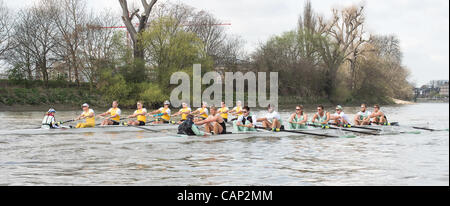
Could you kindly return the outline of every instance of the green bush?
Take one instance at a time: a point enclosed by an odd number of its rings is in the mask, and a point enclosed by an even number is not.
[[[164,100],[168,99],[168,96],[162,92],[158,85],[149,83],[143,83],[139,85],[140,89],[140,91],[144,91],[139,94],[139,99],[145,102],[148,107],[154,107],[161,104]]]

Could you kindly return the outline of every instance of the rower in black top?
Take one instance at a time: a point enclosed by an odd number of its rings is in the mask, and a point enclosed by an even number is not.
[[[227,133],[226,127],[226,123],[225,121],[217,111],[217,108],[213,106],[211,107],[210,108],[210,115],[206,120],[200,121],[195,122],[195,125],[205,125],[205,132],[208,133],[212,133],[218,135]]]

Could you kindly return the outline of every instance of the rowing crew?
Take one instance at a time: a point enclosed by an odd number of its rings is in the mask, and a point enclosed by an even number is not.
[[[208,106],[206,102],[203,102],[202,107],[193,112],[186,103],[182,103],[182,108],[176,113],[172,115],[169,107],[171,105],[169,101],[164,101],[164,106],[157,110],[148,113],[146,108],[144,108],[143,102],[139,101],[137,104],[137,110],[131,115],[123,119],[136,119],[127,121],[127,125],[138,126],[146,126],[148,116],[156,118],[152,123],[155,124],[161,124],[176,123],[171,120],[171,117],[181,116],[181,120],[177,123],[180,124],[187,120],[188,115],[192,113],[196,120],[206,120],[209,115]],[[97,116],[104,119],[100,125],[102,126],[111,125],[120,125],[121,117],[122,112],[117,101],[113,101],[112,106],[108,111]],[[88,128],[96,126],[95,120],[96,118],[94,110],[90,108],[89,104],[85,103],[82,106],[82,113],[72,121],[85,120],[85,122],[76,124],[76,128]],[[217,113],[222,117],[225,122],[228,122],[228,118],[229,114],[238,116],[242,114],[241,102],[237,102],[237,106],[230,111],[223,101],[221,104],[221,108],[217,109]],[[56,122],[55,114],[56,112],[52,107],[45,115],[42,124],[42,128],[59,128],[62,122]]]
[[[324,110],[324,106],[320,105],[317,108],[317,113],[314,114],[311,121],[309,121],[308,116],[303,110],[303,106],[300,105],[296,107],[296,112],[291,115],[288,121],[290,129],[306,129],[310,122],[314,125],[322,126],[322,128],[329,128],[329,124],[346,127],[351,127],[350,118],[344,112],[342,106],[338,105],[334,114],[331,114]],[[242,113],[233,123],[234,130],[238,132],[247,132],[256,131],[256,124],[260,123],[265,128],[274,131],[279,131],[285,128],[284,127],[280,115],[273,106],[269,105],[266,114],[259,118],[254,115],[250,114],[250,108],[247,106],[243,107]],[[225,121],[215,107],[211,107],[211,115],[206,119],[201,121],[195,120],[193,115],[189,114],[186,121],[180,125],[178,134],[202,136],[207,136],[208,133],[217,135],[226,134],[226,130]],[[361,105],[361,110],[354,118],[355,125],[369,125],[373,124],[382,125],[389,125],[389,124],[385,115],[380,109],[380,105],[375,105],[373,113],[367,111],[366,103]],[[205,125],[205,132],[200,131],[198,126]]]
[[[189,114],[186,120],[180,125],[178,129],[178,133],[181,134],[196,136],[206,136],[210,134],[219,135],[223,134],[227,134],[226,125],[226,121],[223,117],[223,110],[217,108],[213,106],[209,108],[211,113],[205,120],[194,119],[194,115]],[[255,127],[257,122],[262,123],[263,126],[268,128],[273,127],[281,128],[281,119],[279,114],[275,111],[274,107],[269,105],[268,109],[268,113],[262,118],[258,118],[254,115],[250,115],[250,109],[247,105],[238,111],[241,115],[238,116],[233,122],[234,129],[237,131],[256,131]],[[205,131],[200,131],[199,126],[204,126]],[[222,101],[222,108],[224,107],[224,103]]]
[[[265,129],[279,130],[283,128],[283,124],[280,116],[273,106],[269,105],[266,114],[259,119],[254,115],[250,115],[250,107],[241,107],[241,102],[237,101],[237,106],[230,111],[227,109],[225,102],[221,102],[221,106],[219,109],[215,107],[211,107],[209,113],[207,103],[203,102],[202,107],[192,113],[186,102],[182,104],[182,109],[171,116],[170,101],[165,101],[163,107],[150,113],[143,107],[143,103],[140,100],[137,104],[137,110],[125,119],[135,118],[137,119],[128,121],[128,125],[139,126],[145,126],[147,121],[147,116],[152,116],[158,119],[152,122],[155,124],[164,124],[171,123],[171,117],[177,116],[181,116],[180,124],[187,121],[188,131],[183,132],[192,134],[190,130],[193,125],[205,125],[205,132],[210,133],[219,134],[226,133],[226,128],[225,123],[228,122],[228,114],[236,115],[238,118],[233,119],[233,125],[236,131],[252,131],[257,123],[261,123]],[[322,125],[326,128],[330,122],[339,126],[350,127],[350,119],[343,111],[342,107],[338,105],[336,108],[336,113],[332,115],[324,110],[323,106],[319,105],[311,121],[314,124]],[[388,125],[387,118],[381,110],[379,105],[375,105],[373,114],[367,110],[366,104],[361,104],[361,110],[356,116],[354,120],[354,125],[369,125],[373,124],[384,125]],[[306,128],[308,120],[308,116],[303,110],[303,106],[296,106],[296,112],[291,115],[288,121],[290,129],[302,129]],[[114,101],[111,108],[106,112],[98,116],[105,119],[101,124],[102,126],[109,125],[120,125],[121,113],[118,102]],[[78,123],[75,128],[82,128],[95,127],[95,113],[86,102],[82,107],[83,113],[73,121],[85,120],[85,123]],[[50,109],[46,114],[42,122],[42,128],[59,128],[61,123],[56,122],[55,116],[56,110]]]
[[[346,127],[351,127],[351,122],[349,116],[344,113],[342,106],[338,105],[334,114],[330,114],[329,112],[325,111],[323,106],[319,105],[317,108],[317,113],[315,113],[311,121],[314,124],[318,124],[327,127],[330,122],[335,125]],[[354,119],[354,124],[358,126],[361,125],[389,125],[386,115],[380,110],[380,106],[377,104],[374,105],[374,112],[367,111],[367,105],[362,103],[360,112],[357,113]],[[308,116],[303,110],[303,105],[296,106],[296,112],[291,115],[289,119],[289,125],[291,129],[302,129],[306,128],[308,120]]]

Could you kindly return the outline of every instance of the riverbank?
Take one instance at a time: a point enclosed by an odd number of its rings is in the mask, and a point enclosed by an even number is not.
[[[90,90],[89,87],[84,86],[80,88],[72,86],[68,87],[52,87],[47,89],[37,85],[32,86],[16,85],[5,85],[0,88],[0,111],[34,111],[38,110],[41,111],[53,107],[59,110],[70,110],[79,109],[80,105],[84,103],[88,103],[95,108],[107,108],[111,103],[105,101],[101,93],[96,90]],[[340,104],[343,106],[359,106],[361,103],[387,105],[404,104],[415,104],[412,102],[389,98],[381,102],[367,102],[363,100],[353,100],[349,102],[337,103],[333,103],[325,97],[310,97],[288,96],[280,96],[279,101],[280,109],[285,109],[294,107],[297,105],[303,105],[307,108],[314,108],[318,105],[321,104],[328,108],[336,106],[336,104]],[[150,106],[146,104],[147,109],[157,109],[155,105]],[[127,107],[122,104],[123,109],[130,108],[131,110],[135,106]]]
[[[97,93],[89,91],[89,89],[69,88],[47,88],[34,87],[30,88],[16,87],[2,87],[0,90],[0,109],[3,110],[7,109],[10,110],[14,110],[18,107],[23,108],[36,108],[47,107],[45,108],[59,106],[68,108],[79,107],[81,104],[86,102],[93,105],[104,105],[101,96]]]

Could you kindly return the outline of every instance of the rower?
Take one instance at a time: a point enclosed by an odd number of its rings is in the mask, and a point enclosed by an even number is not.
[[[304,108],[303,105],[298,105],[296,108],[296,109],[295,113],[292,114],[289,119],[289,125],[290,129],[305,129],[307,128],[306,124],[308,120],[308,115],[304,112]]]
[[[265,117],[257,119],[257,122],[262,122],[263,127],[267,129],[271,129],[272,131],[276,131],[281,129],[282,127],[281,117],[280,117],[279,113],[275,111],[275,108],[271,105],[269,103],[268,109],[267,107],[268,111],[265,116]]]
[[[75,119],[75,121],[82,120],[80,119],[85,119],[85,123],[78,123],[76,126],[76,128],[88,128],[95,127],[95,113],[93,109],[90,109],[90,106],[86,103],[85,102],[82,106],[82,109],[83,111],[81,115]]]
[[[211,108],[210,106],[210,115],[206,120],[200,121],[195,122],[195,125],[199,126],[201,125],[205,125],[205,132],[207,133],[216,134],[214,135],[226,134],[226,125],[225,121],[218,111],[216,107],[212,106]]]
[[[186,119],[178,128],[178,134],[181,134],[191,136],[202,136],[207,137],[208,135],[200,130],[195,124],[193,120],[194,118],[195,117],[191,114],[189,114]]]
[[[169,124],[171,119],[171,111],[169,107],[170,107],[170,103],[169,101],[165,101],[164,104],[164,106],[159,109],[152,112],[147,115],[149,116],[153,115],[153,117],[159,117],[152,123],[157,124]]]
[[[132,120],[128,121],[128,125],[137,126],[145,126],[146,124],[146,119],[147,111],[144,107],[143,109],[143,102],[139,101],[137,103],[137,110],[133,113],[134,114],[127,117],[128,118],[137,118],[137,120]]]
[[[56,129],[60,127],[60,123],[58,122],[56,122],[55,115],[56,112],[55,109],[52,108],[51,107],[45,115],[43,119],[41,128],[44,129]]]
[[[360,112],[357,113],[354,120],[354,124],[358,126],[363,125],[370,125],[370,118],[371,112],[369,111],[367,111],[367,105],[365,104],[361,104],[361,108]]]
[[[317,108],[317,110],[318,112],[313,116],[312,123],[320,124],[322,127],[323,128],[329,128],[328,122],[329,122],[331,118],[330,117],[330,113],[325,111],[323,105],[319,105]]]
[[[118,107],[118,101],[113,101],[112,106],[108,111],[104,113],[99,115],[100,117],[104,117],[108,115],[110,115],[110,116],[105,118],[105,119],[101,124],[101,126],[112,125],[120,125],[120,119],[121,111]]]
[[[197,110],[192,113],[196,119],[194,120],[198,121],[201,121],[207,119],[209,114],[208,109],[208,104],[205,102],[203,102],[202,105],[202,107],[197,109]]]
[[[236,107],[233,108],[229,113],[237,117],[231,120],[232,121],[233,121],[237,120],[239,116],[243,115],[243,111],[241,110],[243,110],[242,106],[242,102],[241,101],[237,101],[236,103]]]
[[[191,108],[189,108],[187,103],[182,103],[182,109],[178,112],[173,115],[172,116],[172,117],[176,116],[180,116],[181,114],[181,120],[177,123],[180,124],[186,120],[187,120],[187,114],[188,116],[191,112]]]
[[[351,127],[350,123],[350,119],[343,111],[343,107],[339,105],[336,108],[336,113],[332,115],[331,116],[331,120],[338,126],[349,127],[349,128]]]
[[[250,109],[248,106],[244,106],[242,110],[242,112],[243,114],[239,116],[237,120],[233,122],[233,126],[235,131],[240,132],[249,132],[256,131],[255,127],[256,125],[257,119],[255,115],[250,115]]]
[[[228,117],[229,109],[226,105],[225,102],[221,102],[221,107],[218,111],[218,112],[222,118],[223,118],[225,122],[228,122]]]
[[[377,125],[389,125],[386,115],[380,110],[380,106],[377,104],[375,104],[374,107],[374,111],[370,116],[369,115],[370,119],[374,119],[370,122]]]

